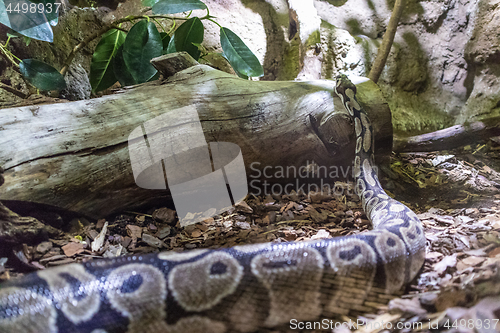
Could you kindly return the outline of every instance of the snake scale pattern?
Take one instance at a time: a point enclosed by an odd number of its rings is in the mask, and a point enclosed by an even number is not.
[[[305,321],[371,311],[401,292],[403,287],[413,279],[423,264],[425,253],[425,239],[421,223],[415,213],[399,202],[388,197],[382,188],[374,170],[372,129],[369,119],[355,98],[356,88],[344,74],[337,78],[335,91],[354,120],[357,141],[354,166],[355,190],[362,200],[364,211],[373,224],[373,230],[350,236],[304,242],[248,245],[216,250],[196,250],[183,253],[162,253],[131,256],[64,266],[43,270],[3,284],[0,290],[0,333],[48,333],[77,332],[100,333],[123,332],[138,333],[189,332],[252,332],[267,328],[284,327],[292,320]]]

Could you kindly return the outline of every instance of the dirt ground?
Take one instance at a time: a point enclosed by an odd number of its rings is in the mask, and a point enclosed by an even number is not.
[[[493,140],[485,144],[464,147],[455,151],[394,155],[390,169],[380,173],[384,188],[389,194],[407,205],[417,213],[423,224],[427,240],[426,260],[421,272],[402,297],[395,299],[375,313],[356,318],[341,318],[342,322],[362,320],[366,325],[348,328],[344,326],[336,328],[334,332],[500,332],[500,198],[500,146]],[[14,244],[0,253],[0,279],[4,280],[38,269],[97,258],[169,250],[180,251],[198,248],[218,248],[251,243],[297,241],[355,234],[371,228],[357,197],[348,191],[338,195],[326,195],[317,192],[272,196],[250,197],[229,211],[184,228],[180,227],[175,211],[167,207],[159,207],[143,212],[127,211],[110,218],[91,221],[79,217],[64,221],[62,215],[38,209],[29,213],[39,220],[64,230],[61,236],[35,243]]]

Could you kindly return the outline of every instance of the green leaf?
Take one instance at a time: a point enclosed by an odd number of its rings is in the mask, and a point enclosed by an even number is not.
[[[134,79],[136,84],[147,82],[152,77],[156,74],[157,70],[151,65],[150,60],[154,58],[162,55],[163,45],[161,37],[154,23],[141,20],[132,27],[127,35],[127,36],[123,45],[123,59],[127,68]]]
[[[147,7],[151,7],[159,1],[160,0],[142,0],[142,2],[143,6]]]
[[[22,35],[11,29],[9,29],[9,31],[7,33],[7,37],[14,38],[22,37],[24,35]]]
[[[205,9],[208,7],[204,3],[198,0],[161,0],[152,5],[152,10],[154,14],[172,14],[184,12],[193,10],[198,9]]]
[[[114,58],[113,59],[113,69],[115,76],[120,83],[123,87],[132,85],[136,84],[136,83],[125,63],[123,57],[123,43],[118,49]]]
[[[227,28],[220,27],[220,35],[221,45],[225,56],[235,71],[238,73],[248,77],[259,77],[264,75],[263,69],[257,58],[252,52],[237,35]]]
[[[23,59],[20,64],[20,71],[24,78],[29,82],[36,87],[41,90],[47,91],[54,90],[61,90],[66,88],[66,84],[62,75],[53,67],[43,62],[33,59]]]
[[[55,6],[55,0],[40,0],[31,2],[27,0],[4,0],[0,2],[0,22],[15,31],[31,38],[51,42],[53,41],[53,34],[51,25],[56,25],[58,20],[57,6]]]
[[[16,31],[23,35],[30,38],[34,39],[48,42],[52,43],[53,41],[53,32],[51,27],[49,23],[41,25],[27,29],[21,30]]]
[[[163,48],[162,51],[162,55],[169,53],[167,52],[168,46],[170,42],[171,38],[170,37],[167,33],[163,32],[160,33],[160,34],[162,41]]]
[[[167,47],[166,54],[178,52],[177,51],[175,44],[175,33],[171,38]]]
[[[159,79],[160,75],[160,72],[157,72],[154,76],[149,79],[148,82],[154,81]]]
[[[174,38],[175,42],[175,48],[177,52],[185,51],[191,55],[195,60],[199,60],[200,52],[197,46],[192,43],[200,43],[203,41],[204,33],[204,29],[203,25],[198,17],[193,17],[182,24],[175,32]]]
[[[90,68],[90,82],[94,92],[105,90],[114,84],[117,80],[113,68],[113,58],[116,54],[119,48],[125,40],[126,34],[122,31],[116,29],[112,29],[103,35],[94,52]]]
[[[58,17],[61,10],[61,5],[62,7],[61,1],[51,0],[26,0],[32,3],[35,3],[37,6],[36,10],[39,12],[43,12],[43,13],[47,18],[47,20],[52,23],[51,24],[51,25],[56,26],[58,21]],[[41,4],[43,5],[38,5]]]

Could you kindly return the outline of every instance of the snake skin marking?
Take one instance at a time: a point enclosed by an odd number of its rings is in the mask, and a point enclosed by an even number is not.
[[[329,245],[326,250],[326,255],[331,267],[336,273],[341,274],[345,273],[354,267],[362,267],[369,263],[376,261],[376,254],[370,245],[363,240],[356,238],[349,238],[347,239],[342,239]]]
[[[410,220],[417,221],[418,223],[419,219],[418,216],[412,211],[409,209],[407,209],[405,213],[406,213],[407,218]]]
[[[258,244],[242,245],[234,246],[233,248],[238,251],[244,253],[252,253],[257,252],[263,250],[268,250],[272,249],[272,244],[270,243],[256,243]]]
[[[395,226],[395,225],[399,227],[399,226],[404,224],[406,222],[403,219],[399,218],[394,218],[389,221],[385,223],[385,225],[386,227]]]
[[[386,276],[386,293],[391,294],[399,290],[403,285],[405,281],[405,274],[401,274],[401,268],[404,268],[406,263],[406,256],[399,255],[406,252],[406,247],[404,242],[396,235],[386,230],[382,230],[374,241],[375,246],[384,263],[384,269]]]
[[[377,196],[381,199],[384,200],[388,200],[389,198],[390,197],[385,194],[381,193],[380,192]]]
[[[358,179],[357,184],[356,190],[356,194],[359,196],[366,190],[366,186],[364,181],[362,179]]]
[[[0,289],[0,309],[11,309],[6,312],[10,316],[6,317],[0,317],[0,328],[6,332],[40,333],[38,332],[57,333],[56,321],[57,313],[53,305],[51,300],[39,294],[35,291],[31,289],[20,288],[16,287],[9,287],[11,288]]]
[[[355,152],[358,153],[361,151],[362,147],[362,142],[363,142],[361,138],[358,138],[356,141],[356,143]]]
[[[46,281],[52,293],[54,299],[59,306],[63,314],[72,322],[76,324],[89,320],[96,314],[100,306],[100,296],[98,288],[99,281],[96,280],[95,276],[87,272],[83,266],[79,264],[72,264],[64,266],[56,267],[52,270],[44,270],[37,272],[38,276]]]
[[[371,124],[369,120],[366,115],[362,113],[361,116],[361,122],[365,132],[364,139],[364,151],[368,153],[368,152],[372,150],[373,146],[372,135],[372,129]]]
[[[372,141],[372,135],[370,130],[369,129],[365,129],[364,137],[363,142],[363,149],[367,154],[371,148],[371,143],[368,143]]]
[[[229,310],[229,319],[234,329],[239,332],[253,332],[257,331],[262,323],[264,323],[267,317],[267,311],[262,311],[263,308],[268,305],[268,293],[264,286],[258,286],[258,288],[253,284],[247,284],[248,288],[238,297],[238,299]]]
[[[391,212],[401,212],[407,208],[401,204],[392,204],[389,208]]]
[[[176,301],[187,311],[201,311],[209,309],[220,302],[223,298],[235,291],[243,275],[243,268],[235,258],[229,254],[221,251],[217,251],[209,254],[199,260],[192,262],[180,264],[174,267],[169,275],[169,288]]]
[[[373,220],[376,221],[382,221],[386,218],[389,213],[390,212],[386,209],[381,209],[377,211],[373,214]],[[383,202],[379,204],[379,205],[384,203]]]
[[[361,173],[361,160],[359,156],[356,156],[354,162],[353,175],[356,179]]]
[[[374,191],[370,190],[365,190],[365,191],[362,195],[362,201],[363,199],[362,205],[364,206],[366,205],[365,202],[369,201],[372,197],[374,195]],[[363,179],[363,183],[365,184],[366,187],[366,185]]]
[[[185,332],[194,333],[224,333],[227,331],[226,327],[223,323],[216,321],[210,319],[205,317],[199,316],[191,316],[186,318],[182,318],[174,325],[169,326],[168,333],[187,333]],[[157,333],[162,333],[161,331]]]
[[[369,216],[369,214],[378,203],[379,202],[379,198],[377,197],[372,197],[371,199],[367,201],[365,209],[365,213]]]
[[[355,97],[355,92],[351,89],[346,89],[345,94],[349,97],[351,104],[356,110],[360,110],[361,109],[360,105],[359,105],[354,97]]]
[[[347,315],[351,306],[360,307],[364,301],[372,286],[374,277],[376,272],[376,266],[372,263],[376,262],[376,254],[372,247],[362,239],[351,237],[352,238],[342,239],[329,245],[326,250],[326,254],[331,268],[336,274],[330,281],[335,292],[328,301],[325,308],[326,313],[334,313]]]
[[[170,251],[160,252],[157,257],[161,260],[165,260],[169,261],[178,262],[191,259],[196,257],[209,251],[206,249],[197,249],[192,251],[184,252],[178,252]]]
[[[354,119],[355,125],[355,131],[356,137],[360,137],[357,139],[363,139],[360,136],[362,132],[362,125],[358,117]]]
[[[112,307],[130,320],[129,327],[129,332],[158,332],[166,330],[166,324],[162,321],[165,317],[165,300],[167,295],[165,278],[161,270],[151,265],[138,263],[124,265],[115,269],[109,274],[107,281],[109,285],[106,295]]]
[[[320,283],[323,271],[324,260],[317,250],[304,244],[294,244],[285,248],[257,255],[251,260],[251,271],[268,290],[270,299],[270,307],[269,314],[265,322],[266,326],[270,327],[286,323],[292,318],[299,320],[311,320],[318,317],[321,313],[320,294]],[[296,289],[300,285],[300,290]]]
[[[376,185],[376,183],[373,177],[372,176],[372,167],[368,159],[365,159],[363,162],[363,169],[365,176],[365,181],[372,186],[372,187]]]
[[[417,274],[420,270],[425,260],[425,252],[419,251],[415,251],[415,252],[410,258],[410,263],[408,269],[408,273],[406,277],[405,275],[405,283],[409,283]],[[425,244],[421,245],[425,247]]]
[[[418,225],[414,223],[410,223],[409,227],[400,227],[400,231],[403,239],[406,244],[409,251],[412,255],[412,260],[410,264],[408,276],[415,276],[422,266],[425,259],[425,252],[419,251],[418,250],[425,246],[425,238],[421,236],[423,236],[423,232],[422,228]],[[407,276],[407,280],[409,279]]]
[[[353,113],[352,107],[350,101],[349,101],[345,104],[346,106],[346,108],[350,116],[354,116],[354,111]]]

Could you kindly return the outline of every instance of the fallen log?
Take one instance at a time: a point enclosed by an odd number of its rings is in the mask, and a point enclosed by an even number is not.
[[[421,135],[404,138],[394,138],[394,152],[427,152],[451,149],[470,144],[496,136],[500,136],[500,117],[493,117],[478,121],[461,125],[457,125],[430,133],[426,133]]]
[[[52,205],[95,218],[104,216],[124,209],[171,199],[168,183],[165,189],[145,189],[136,185],[129,152],[129,137],[134,130],[142,129],[163,114],[173,114],[169,129],[179,136],[191,131],[192,119],[185,116],[186,110],[196,109],[206,142],[228,142],[236,144],[241,150],[248,180],[267,178],[264,170],[284,168],[298,168],[310,165],[350,167],[354,156],[354,133],[351,119],[337,98],[332,96],[334,81],[324,80],[305,82],[256,82],[244,80],[204,65],[194,65],[163,80],[121,89],[114,94],[90,100],[44,105],[37,105],[0,110],[0,166],[4,167],[5,184],[0,187],[0,200],[22,200]],[[389,156],[392,145],[392,128],[390,111],[374,82],[366,81],[358,83],[358,94],[373,122],[378,156]],[[344,178],[343,173],[337,173],[340,179]],[[140,139],[147,133],[134,137]],[[333,182],[339,179],[328,179]]]

